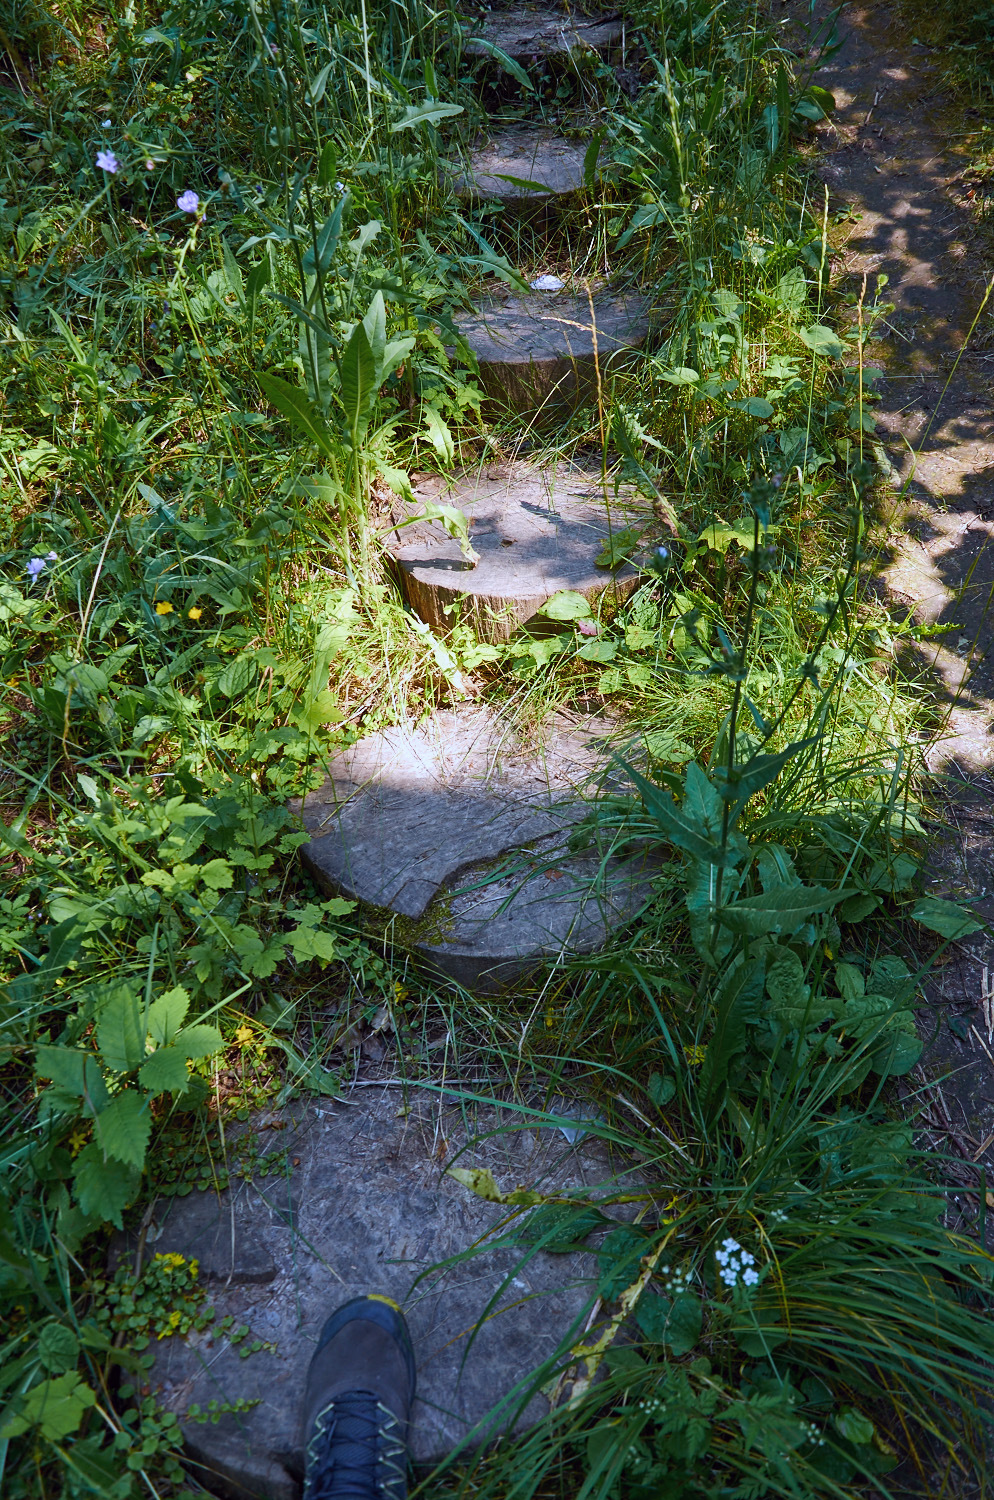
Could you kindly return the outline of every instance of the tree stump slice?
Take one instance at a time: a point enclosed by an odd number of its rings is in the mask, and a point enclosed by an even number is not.
[[[636,588],[642,575],[629,561],[612,570],[598,567],[595,562],[609,536],[632,526],[648,531],[654,519],[646,502],[623,487],[616,496],[610,479],[606,501],[600,475],[562,462],[542,469],[523,460],[463,472],[447,480],[429,476],[415,483],[415,502],[440,501],[459,507],[470,521],[470,537],[481,560],[472,568],[438,521],[396,527],[386,543],[399,568],[405,596],[413,610],[441,636],[454,624],[453,605],[462,605],[459,617],[476,631],[478,638],[491,643],[506,641],[520,626],[530,621],[555,593],[565,590],[581,593],[592,603],[607,590],[620,602]],[[398,506],[394,516],[409,515]]]
[[[452,185],[455,195],[466,202],[497,200],[510,210],[542,209],[569,199],[583,189],[586,143],[565,139],[542,127],[531,127],[501,132],[470,153],[465,169],[457,170]],[[522,183],[535,183],[541,190],[528,187]]]
[[[656,864],[649,854],[619,861],[594,838],[589,850],[572,851],[569,839],[589,809],[588,794],[609,775],[612,723],[557,717],[541,749],[520,743],[509,724],[486,707],[466,707],[438,713],[421,726],[398,726],[367,737],[334,758],[323,786],[291,806],[312,838],[300,855],[324,887],[405,919],[399,932],[433,967],[478,993],[496,993],[545,961],[601,947],[613,929],[632,919],[650,899]]]
[[[590,298],[558,293],[533,292],[483,306],[474,314],[458,315],[454,322],[478,360],[481,381],[493,407],[524,415],[560,418],[563,412],[598,400],[598,369],[602,384],[608,385],[611,375],[630,366],[649,334],[648,299],[642,294],[601,292]]]
[[[546,6],[516,7],[505,12],[493,10],[482,23],[470,23],[472,33],[464,42],[463,51],[468,57],[493,58],[490,47],[497,47],[520,64],[541,58],[566,61],[576,53],[592,50],[603,56],[620,46],[623,33],[623,20],[618,14],[586,19],[573,17],[561,10]]]

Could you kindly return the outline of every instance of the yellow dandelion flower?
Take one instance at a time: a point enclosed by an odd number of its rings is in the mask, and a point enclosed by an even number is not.
[[[197,621],[201,618],[203,612],[202,608],[196,607],[190,607],[187,612],[187,616],[190,620]]]
[[[164,616],[173,612],[173,606],[171,603],[163,601],[156,604],[156,614],[160,616]]]
[[[704,1062],[706,1054],[706,1048],[696,1044],[691,1046],[684,1046],[683,1049],[686,1060],[691,1067],[699,1066]]]

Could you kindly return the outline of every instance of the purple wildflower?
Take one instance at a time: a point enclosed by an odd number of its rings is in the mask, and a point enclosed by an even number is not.
[[[197,214],[199,207],[199,198],[196,193],[188,189],[183,192],[176,200],[178,209],[184,213],[193,215]]]
[[[96,167],[110,174],[116,174],[119,169],[119,163],[117,158],[113,152],[108,150],[100,150],[96,156]]]
[[[45,559],[40,557],[30,558],[26,569],[28,576],[33,584],[44,570],[45,566]]]

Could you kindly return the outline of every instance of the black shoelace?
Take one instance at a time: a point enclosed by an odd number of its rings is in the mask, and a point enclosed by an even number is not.
[[[404,1445],[397,1438],[395,1419],[371,1392],[347,1392],[334,1401],[317,1419],[314,1435],[308,1447],[304,1500],[384,1500],[384,1496],[404,1493],[394,1483],[406,1473]]]

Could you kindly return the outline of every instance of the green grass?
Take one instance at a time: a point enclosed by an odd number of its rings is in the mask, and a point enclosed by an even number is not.
[[[915,904],[925,705],[895,666],[903,632],[862,588],[874,501],[872,382],[853,337],[834,332],[829,217],[802,177],[791,143],[823,105],[750,12],[670,1],[629,14],[630,97],[606,64],[514,74],[461,56],[449,10],[304,6],[176,3],[111,22],[84,6],[12,8],[0,98],[0,476],[3,882],[0,904],[3,1178],[0,1472],[11,1497],[192,1493],[173,1423],[131,1390],[144,1368],[114,1322],[120,1296],[103,1278],[108,1230],[139,1223],[150,1194],[258,1169],[225,1145],[225,1121],[311,1091],[336,1092],[350,1065],[340,1043],[387,1008],[409,1076],[436,1083],[443,1036],[447,1075],[488,1079],[506,1101],[588,1093],[651,1187],[636,1232],[613,1231],[599,1248],[603,1384],[572,1388],[535,1434],[426,1480],[426,1492],[522,1496],[891,1494],[913,1473],[976,1468],[991,1358],[987,1251],[943,1228],[943,1162],[918,1156],[886,1082],[914,1065],[920,978],[901,965],[925,930],[950,941],[970,920],[942,903]],[[553,709],[602,701],[616,711],[651,778],[595,804],[590,837],[655,845],[663,868],[650,910],[609,946],[495,1000],[474,999],[419,972],[397,923],[378,924],[312,888],[295,855],[303,838],[287,808],[347,739],[457,700],[467,680],[538,739]],[[406,613],[378,551],[377,508],[410,474],[522,451],[586,460],[651,501],[661,556],[622,608],[606,594],[594,621],[537,628],[487,651],[464,623],[438,641]],[[654,291],[655,341],[639,376],[602,374],[598,403],[551,428],[480,416],[480,392],[451,318],[495,278],[514,286],[549,268],[583,288],[605,275]],[[524,224],[486,204],[470,213],[447,197],[438,162],[465,150],[485,120],[531,115],[602,136],[586,194],[559,222]],[[533,1205],[529,1244],[593,1231],[580,1205]],[[731,1235],[755,1257],[757,1288],[725,1286],[714,1251]],[[664,1250],[678,1235],[687,1286],[667,1293]],[[155,1276],[138,1288],[144,1338],[159,1317]],[[619,1307],[635,1316],[639,1348],[616,1337]]]

